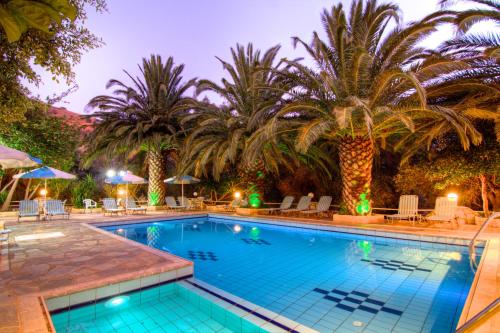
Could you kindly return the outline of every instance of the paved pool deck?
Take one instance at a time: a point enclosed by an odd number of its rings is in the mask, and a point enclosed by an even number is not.
[[[168,213],[164,211],[156,211],[143,215],[136,215],[105,217],[100,214],[73,214],[70,220],[56,220],[48,222],[24,221],[18,224],[15,218],[0,218],[12,232],[8,245],[3,245],[0,249],[0,333],[22,332],[33,333],[53,332],[43,298],[71,294],[80,291],[161,273],[194,268],[191,262],[100,230],[91,225],[95,223],[124,223],[131,220],[162,219],[182,215],[193,215],[193,213]],[[466,304],[459,325],[468,320],[492,301],[500,295],[500,228],[488,228],[481,238],[489,241],[487,250],[484,255]],[[470,239],[477,230],[477,226],[462,226],[458,229],[452,229],[445,225],[436,225],[425,227],[415,227],[402,223],[388,225],[376,224],[334,224],[329,220],[323,220],[272,217],[273,219],[309,224],[401,233],[416,235]],[[474,332],[496,332],[500,324],[500,315],[496,315],[479,327]],[[22,240],[23,237],[34,235],[49,237],[44,239]]]

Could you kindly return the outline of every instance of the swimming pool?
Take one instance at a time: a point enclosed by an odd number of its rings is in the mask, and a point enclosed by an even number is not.
[[[103,227],[104,229],[155,248],[181,256],[195,262],[195,278],[207,283],[321,332],[446,332],[454,331],[474,276],[470,269],[467,248],[463,246],[422,242],[282,226],[209,216],[168,221]]]

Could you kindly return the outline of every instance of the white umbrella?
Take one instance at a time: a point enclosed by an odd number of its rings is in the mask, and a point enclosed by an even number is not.
[[[15,149],[0,145],[0,165],[3,169],[32,167],[37,166],[43,162],[39,159],[35,158],[24,152]]]
[[[172,184],[181,184],[181,192],[182,197],[184,196],[184,192],[183,188],[184,184],[190,184],[199,183],[200,179],[187,175],[186,175],[178,177],[176,176],[164,180],[165,183]]]
[[[128,185],[131,184],[147,184],[148,182],[147,180],[143,178],[133,174],[129,171],[119,173],[114,176],[105,179],[105,183],[115,185],[120,185],[125,184],[126,186],[126,201],[128,198]]]

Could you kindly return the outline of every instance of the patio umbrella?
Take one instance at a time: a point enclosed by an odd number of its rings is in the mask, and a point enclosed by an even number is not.
[[[183,188],[184,184],[190,184],[199,183],[200,179],[187,175],[186,175],[178,177],[176,176],[164,180],[165,183],[170,184],[181,184],[181,195],[184,196],[184,192]]]
[[[19,179],[45,179],[45,190],[47,187],[47,179],[76,179],[76,176],[57,169],[52,168],[47,166],[45,166],[30,171],[15,175],[14,178]]]
[[[131,184],[147,184],[148,182],[147,180],[139,176],[135,175],[129,171],[119,173],[114,176],[105,178],[105,183],[113,185],[126,185],[126,199],[128,199],[128,185]]]
[[[40,159],[33,157],[26,153],[15,149],[0,145],[0,165],[3,169],[32,167],[36,166],[42,163]]]

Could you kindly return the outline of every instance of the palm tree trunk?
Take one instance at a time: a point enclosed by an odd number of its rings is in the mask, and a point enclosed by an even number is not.
[[[370,189],[372,176],[372,167],[374,151],[374,146],[372,141],[368,138],[359,136],[354,137],[346,136],[341,139],[339,148],[339,152],[342,182],[342,195],[343,201],[349,213],[353,215],[358,215],[356,208],[361,200],[361,194],[366,194],[366,198],[370,204],[371,211],[371,193]]]
[[[162,205],[164,201],[166,192],[164,180],[165,178],[165,163],[162,152],[158,150],[148,150],[148,168],[149,178],[148,193],[149,205]]]
[[[488,186],[486,177],[484,174],[480,174],[479,179],[480,177],[481,187],[481,197],[482,201],[483,211],[487,218],[490,214],[489,210],[488,193],[487,186]]]

